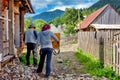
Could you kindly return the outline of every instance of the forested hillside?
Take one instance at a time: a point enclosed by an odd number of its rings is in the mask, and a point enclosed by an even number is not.
[[[57,17],[61,17],[59,16],[63,15],[64,11],[60,10],[54,10],[56,11],[44,12],[32,17],[33,20],[41,19],[46,21],[47,22],[51,21],[52,20]]]
[[[88,8],[91,9],[98,9],[102,7],[107,4],[110,4],[119,11],[120,11],[120,0],[99,0],[98,2],[94,4],[90,7]]]

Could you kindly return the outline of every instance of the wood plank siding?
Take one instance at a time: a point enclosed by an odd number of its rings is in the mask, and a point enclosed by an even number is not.
[[[92,23],[97,24],[120,24],[120,16],[114,9],[109,6],[102,12],[103,13],[99,15],[91,24],[94,24]]]

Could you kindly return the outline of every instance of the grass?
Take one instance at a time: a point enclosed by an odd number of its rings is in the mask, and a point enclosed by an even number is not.
[[[24,50],[23,53],[19,58],[21,63],[26,64],[26,50]],[[31,53],[30,58],[30,64],[33,64],[33,55]],[[38,57],[37,62],[38,64],[40,59]]]
[[[64,61],[64,65],[69,66],[70,66],[71,62],[69,59],[65,59]]]
[[[77,40],[74,39],[69,43],[73,44],[77,44]]]
[[[102,77],[103,76],[111,80],[120,80],[120,76],[115,73],[115,71],[113,71],[111,66],[108,66],[104,67],[103,63],[98,60],[94,58],[90,55],[85,53],[83,53],[81,49],[78,49],[75,53],[75,55],[77,59],[77,61],[83,65],[86,69],[88,73],[89,73],[93,76]]]

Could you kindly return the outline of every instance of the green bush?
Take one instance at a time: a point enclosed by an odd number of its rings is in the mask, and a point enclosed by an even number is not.
[[[75,53],[75,55],[79,63],[80,61],[81,65],[82,63],[83,65],[86,69],[88,73],[89,73],[93,76],[102,77],[102,76],[106,77],[111,80],[120,80],[120,76],[115,73],[115,71],[113,71],[111,66],[108,66],[104,67],[103,63],[98,60],[94,58],[88,53],[83,53],[81,49],[78,49]]]

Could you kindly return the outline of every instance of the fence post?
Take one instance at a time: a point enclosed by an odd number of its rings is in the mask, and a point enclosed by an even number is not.
[[[102,38],[102,35],[99,39],[99,58],[101,62],[103,62],[104,65],[104,38]]]

